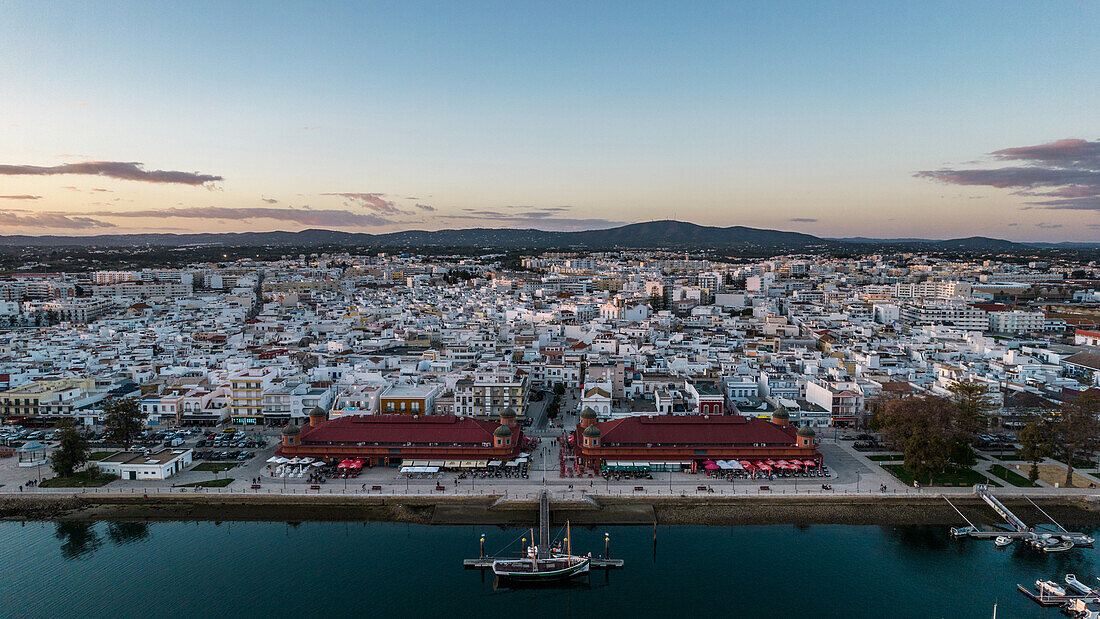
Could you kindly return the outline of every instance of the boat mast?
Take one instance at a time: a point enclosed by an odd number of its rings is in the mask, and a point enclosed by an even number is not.
[[[530,529],[532,543],[529,549],[530,557],[532,561],[533,571],[538,573],[538,565],[537,558],[538,552],[537,548],[535,544],[535,539],[533,531],[533,528]]]
[[[570,523],[567,519],[566,543],[566,554],[572,556],[571,547],[571,532]]]

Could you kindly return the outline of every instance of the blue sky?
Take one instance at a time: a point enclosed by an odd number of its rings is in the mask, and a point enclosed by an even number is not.
[[[798,230],[826,236],[959,236],[975,234],[1021,239],[1088,240],[1100,237],[1100,200],[1053,204],[1034,196],[1100,186],[1098,159],[1074,159],[1072,185],[979,184],[962,172],[1002,167],[1065,166],[1046,159],[1000,160],[989,153],[1076,138],[1088,154],[1100,137],[1100,5],[1092,3],[613,3],[128,3],[17,2],[0,4],[0,232],[84,234],[152,230],[258,230],[318,227],[364,230],[497,226],[572,229],[670,217],[714,225],[743,225]],[[193,184],[134,174],[132,170],[192,172],[221,179]]]

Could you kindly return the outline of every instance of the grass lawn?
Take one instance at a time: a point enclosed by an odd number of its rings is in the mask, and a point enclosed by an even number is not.
[[[211,480],[176,485],[173,487],[217,487],[215,488],[225,487],[232,483],[235,480],[232,478],[223,478],[219,479]]]
[[[993,486],[1001,485],[990,480],[980,473],[969,468],[958,468],[949,470],[933,476],[933,486],[972,486],[976,484],[987,483]],[[881,464],[882,467],[908,486],[913,486],[913,475],[901,464]],[[926,480],[921,479],[921,486],[928,486]]]
[[[894,461],[903,460],[904,457],[903,454],[879,454],[867,456],[869,460],[876,461]]]
[[[231,469],[237,466],[237,463],[225,462],[203,462],[192,468],[191,471],[203,471],[215,473],[223,472]]]
[[[1031,487],[1035,485],[1026,477],[1017,473],[1014,469],[1009,469],[1001,465],[993,465],[990,470],[993,475],[1000,478],[1017,487]]]
[[[95,474],[91,474],[87,471],[76,472],[72,477],[56,477],[42,480],[38,487],[49,488],[101,487],[119,478],[115,475]]]
[[[88,461],[98,461],[102,460],[107,457],[117,452],[114,451],[96,451],[90,453],[88,457]]]

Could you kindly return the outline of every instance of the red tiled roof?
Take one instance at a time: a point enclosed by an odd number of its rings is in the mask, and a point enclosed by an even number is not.
[[[500,424],[495,421],[485,421],[446,415],[413,416],[405,415],[349,415],[334,419],[312,428],[307,427],[302,430],[301,439],[304,444],[323,442],[332,443],[402,443],[424,444],[429,443],[476,445],[493,442],[493,432]]]
[[[736,415],[709,416],[697,415],[662,415],[629,417],[597,424],[602,432],[601,444],[608,447],[617,444],[739,445],[750,444],[777,445],[794,445],[796,428],[779,426],[764,420]]]

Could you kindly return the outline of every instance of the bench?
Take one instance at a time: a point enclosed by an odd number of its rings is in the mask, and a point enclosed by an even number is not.
[[[644,491],[645,490],[643,486],[635,486],[634,489],[635,492],[642,491]]]
[[[382,490],[382,486],[380,485],[373,485],[371,488],[372,491],[380,491]]]
[[[310,487],[311,490],[320,490],[320,485],[318,484],[312,484]]]
[[[769,491],[771,490],[769,485],[762,485],[758,488],[762,491]]]
[[[260,489],[262,485],[258,484],[252,484],[251,487],[253,489]]]
[[[437,484],[435,488],[436,491],[445,491],[446,487],[440,484]]]
[[[697,491],[705,491],[707,490],[707,486],[699,485],[701,486],[697,486]]]

